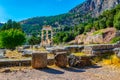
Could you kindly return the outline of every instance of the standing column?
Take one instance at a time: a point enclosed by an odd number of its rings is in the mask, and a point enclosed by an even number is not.
[[[42,34],[41,38],[43,41],[44,37],[44,31],[42,29]]]
[[[51,41],[53,38],[53,31],[51,29]]]
[[[48,38],[49,40],[48,35],[48,30],[46,30],[46,45],[48,45]]]
[[[53,44],[53,40],[52,42],[53,38],[53,31],[51,29],[51,40],[50,38],[51,44],[50,43],[51,47]]]
[[[48,37],[48,30],[46,30],[46,40],[50,39]]]
[[[42,30],[41,34],[42,32],[41,37],[41,44],[43,47],[44,35],[44,30]]]

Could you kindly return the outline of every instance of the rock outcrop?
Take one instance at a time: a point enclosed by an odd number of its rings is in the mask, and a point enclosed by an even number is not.
[[[113,28],[107,28],[107,29],[104,29],[100,31],[99,33],[96,34],[94,34],[95,32],[89,32],[85,36],[83,33],[82,35],[79,35],[75,38],[74,44],[81,44],[82,43],[82,44],[103,44],[103,43],[109,43],[111,41],[111,39],[113,39],[115,36],[118,36],[118,33],[116,32],[116,29]],[[117,34],[117,35],[116,35]]]
[[[91,12],[92,16],[97,16],[103,12],[103,11],[108,10],[112,8],[113,8],[120,3],[120,0],[87,0],[82,4],[81,4],[74,8],[69,12],[73,13],[77,13],[75,12],[80,13],[81,13],[85,14]]]

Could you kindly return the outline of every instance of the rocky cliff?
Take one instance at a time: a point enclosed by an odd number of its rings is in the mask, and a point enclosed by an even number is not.
[[[70,13],[77,13],[75,12],[80,13],[84,13],[85,14],[91,12],[92,16],[95,17],[93,16],[98,16],[100,14],[104,11],[115,7],[116,5],[120,3],[120,0],[86,0],[84,3],[79,5],[71,10],[70,9]]]
[[[103,29],[98,31],[89,32],[85,34],[79,35],[76,37],[74,41],[69,42],[69,44],[98,44],[109,43],[116,35],[117,37],[116,33],[116,29],[114,28],[105,28],[107,29]]]

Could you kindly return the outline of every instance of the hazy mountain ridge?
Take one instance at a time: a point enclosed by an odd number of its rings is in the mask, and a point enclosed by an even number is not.
[[[4,24],[0,23],[0,27]]]

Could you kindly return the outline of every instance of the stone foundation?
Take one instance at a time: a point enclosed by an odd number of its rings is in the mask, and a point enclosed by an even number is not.
[[[8,67],[21,66],[31,66],[31,59],[27,59],[25,60],[0,60],[0,67]]]
[[[83,51],[85,54],[89,54],[97,56],[98,55],[100,55],[106,53],[115,53],[114,50],[116,48],[120,47],[120,44],[103,44],[101,45],[95,45],[85,46]]]

